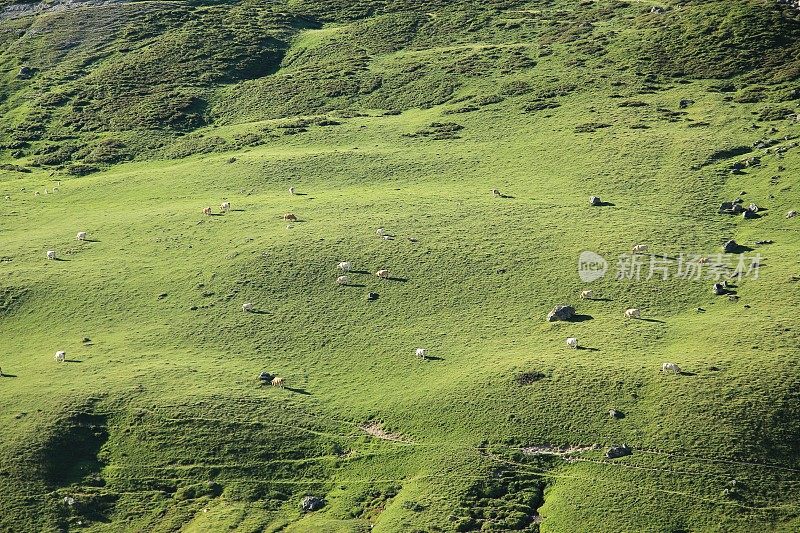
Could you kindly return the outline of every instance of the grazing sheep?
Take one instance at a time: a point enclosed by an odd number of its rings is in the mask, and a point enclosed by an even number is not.
[[[34,194],[36,196],[40,196],[40,194],[37,190]]]
[[[288,190],[291,195],[295,195],[295,187],[290,187]]]
[[[341,276],[337,277],[335,283],[338,285],[343,286],[348,284],[349,280],[348,276]]]
[[[283,388],[285,384],[285,380],[283,377],[279,377],[275,376],[271,381],[271,385],[274,386],[278,387]]]
[[[697,261],[698,264],[708,264],[710,261],[708,257],[700,257]]]
[[[377,271],[375,275],[383,279],[388,279],[389,277],[389,273],[388,269],[382,269],[378,271]]]
[[[5,196],[5,200],[11,200],[11,196],[7,195]]]
[[[212,208],[210,207],[205,207],[204,209],[203,207],[202,213],[207,216],[210,216],[212,213]]]
[[[244,303],[242,306],[242,310],[245,312],[252,312],[254,309],[254,304],[252,303]]]
[[[578,342],[577,338],[566,338],[566,343],[569,347],[573,349],[577,349],[578,347]]]
[[[298,218],[295,214],[289,213],[283,215],[283,221],[288,221],[297,222]]]
[[[642,253],[646,252],[648,249],[648,245],[638,244],[633,246],[632,251],[633,254]]]
[[[46,255],[47,259],[52,260],[56,259],[56,255],[55,251],[51,250],[50,250],[46,252]]]
[[[427,350],[423,348],[416,348],[415,353],[415,355],[425,360],[427,356]]]
[[[497,189],[492,189],[492,191],[491,191],[494,197],[500,197],[502,196],[501,192]]]
[[[231,206],[230,202],[226,201],[227,202],[223,202],[220,206],[221,211],[226,212],[230,210]]]
[[[592,299],[594,298],[594,294],[592,290],[585,290],[580,293],[580,298],[583,299]]]
[[[662,372],[666,372],[668,371],[672,372],[676,374],[680,374],[682,372],[678,364],[670,362],[666,362],[662,364],[661,369]]]
[[[87,237],[87,233],[82,231],[77,233],[76,240],[82,241],[86,240]]]
[[[798,216],[798,212],[794,210],[792,210],[788,212],[786,216],[787,219],[794,218]],[[8,197],[7,198],[8,200]]]
[[[338,265],[338,269],[345,273],[349,272],[350,271],[352,266],[350,262],[340,262]]]
[[[641,313],[639,309],[635,308],[630,308],[625,311],[625,317],[633,319],[638,319],[641,317]]]
[[[54,357],[55,361],[60,362],[64,362],[66,357],[66,352],[64,351],[57,351]]]
[[[376,235],[380,237],[384,237],[386,234],[385,229],[381,227],[376,230]]]

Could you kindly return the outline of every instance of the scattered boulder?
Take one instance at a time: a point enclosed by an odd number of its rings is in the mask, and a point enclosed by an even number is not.
[[[727,289],[725,287],[723,283],[714,283],[712,290],[714,294],[715,295],[719,296],[723,295],[727,293]]]
[[[694,104],[695,102],[694,100],[688,99],[681,99],[679,103],[679,108],[681,109],[685,109]]]
[[[728,240],[723,246],[723,251],[726,253],[736,253],[739,249],[740,248],[738,244],[733,240]]]
[[[591,196],[589,202],[591,206],[598,206],[602,205],[602,202],[600,197],[596,196]]]
[[[794,210],[792,210],[787,213],[786,218],[789,219],[794,218],[798,216],[798,212]]]
[[[575,315],[575,310],[573,306],[563,305],[556,305],[547,316],[547,322],[564,321],[568,321],[572,319]]]
[[[374,301],[378,299],[379,298],[379,294],[374,292],[369,292],[367,296],[367,300],[370,301]]]
[[[625,416],[622,412],[615,409],[610,409],[608,413],[609,417],[613,419],[621,419]]]
[[[263,384],[270,383],[275,376],[276,378],[276,376],[265,371],[263,371],[259,374],[258,378]]]
[[[614,459],[630,455],[632,454],[632,450],[629,446],[622,444],[624,445],[614,445],[609,448],[606,452],[605,457],[609,459]]]
[[[321,509],[326,503],[324,499],[319,497],[313,496],[306,496],[302,499],[300,507],[302,512],[312,512]]]
[[[21,66],[18,72],[18,78],[27,79],[33,76],[33,69],[27,66]]]
[[[743,218],[747,220],[752,219],[758,218],[757,212],[749,209],[745,209],[742,214]]]

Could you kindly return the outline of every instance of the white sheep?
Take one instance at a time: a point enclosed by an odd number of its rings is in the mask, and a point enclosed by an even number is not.
[[[639,309],[635,308],[630,308],[625,311],[625,317],[633,319],[639,319],[641,316],[641,312]]]
[[[350,262],[349,262],[343,261],[345,262],[341,262],[337,265],[338,269],[345,273],[349,272],[350,271],[352,266]]]
[[[794,210],[792,210],[788,212],[786,216],[787,219],[794,218],[798,216],[798,212]]]
[[[231,206],[230,202],[226,201],[227,202],[223,202],[220,206],[221,211],[226,212],[230,210]]]
[[[678,364],[671,362],[666,362],[662,364],[661,369],[662,372],[666,372],[668,371],[672,372],[676,374],[680,374],[682,372]]]
[[[64,351],[57,351],[54,357],[55,361],[60,362],[64,362],[66,357],[66,352]]]
[[[567,338],[566,341],[567,346],[573,349],[577,349],[578,347],[578,342],[577,338],[576,338],[570,337],[572,338]]]
[[[46,251],[46,255],[47,259],[52,260],[56,259],[56,255],[55,251],[51,250]]]
[[[376,230],[376,235],[380,237],[384,237],[386,234],[385,229],[382,227],[381,227]]]
[[[375,275],[383,279],[388,279],[389,277],[389,270],[387,269],[382,269],[378,271],[377,271]]]
[[[295,187],[290,187],[288,190],[291,195],[294,195],[295,193]]]
[[[255,304],[247,302],[249,303],[244,303],[242,306],[242,310],[245,312],[252,312],[254,309],[254,305]]]
[[[343,286],[348,284],[349,280],[348,276],[343,275],[338,277],[337,276],[335,283],[338,285]]]
[[[86,240],[87,236],[87,233],[83,231],[77,233],[76,240],[82,241]]]
[[[415,355],[423,359],[424,361],[426,358],[428,353],[426,349],[422,348],[416,348],[415,353]]]
[[[646,252],[648,250],[648,246],[643,244],[638,244],[633,246],[632,251],[633,254],[642,253]]]
[[[580,298],[583,299],[592,299],[594,298],[594,294],[592,290],[585,290],[580,293]]]

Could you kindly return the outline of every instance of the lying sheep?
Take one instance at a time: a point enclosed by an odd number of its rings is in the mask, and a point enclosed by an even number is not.
[[[583,299],[593,299],[594,295],[592,290],[585,290],[580,293],[580,298]]]
[[[252,303],[244,303],[242,306],[242,310],[245,312],[252,312],[254,309],[254,304]]]
[[[77,233],[76,240],[82,241],[86,240],[87,237],[87,233],[82,231]]]
[[[380,237],[384,237],[386,234],[385,229],[382,227],[381,227],[376,230],[376,235]]]
[[[350,262],[349,262],[343,261],[345,262],[340,262],[338,265],[338,269],[345,273],[349,272],[350,271],[352,266]]]
[[[639,309],[635,308],[630,308],[625,311],[625,317],[632,319],[638,319],[641,317],[641,313]]]
[[[289,213],[283,215],[283,221],[288,221],[297,222],[298,218],[295,214]]]
[[[798,212],[794,210],[792,210],[788,212],[786,216],[787,219],[794,218],[798,216]]]
[[[389,273],[388,269],[382,269],[378,271],[377,271],[375,275],[383,279],[388,279],[389,277]]]
[[[349,280],[348,276],[343,275],[338,277],[337,276],[335,283],[338,285],[343,286],[348,284]]]
[[[52,260],[56,259],[56,255],[55,251],[51,250],[46,251],[46,255],[47,259]]]

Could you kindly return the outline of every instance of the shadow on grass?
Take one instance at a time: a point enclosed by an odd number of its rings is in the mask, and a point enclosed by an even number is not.
[[[234,212],[245,212],[245,210],[243,209],[232,209],[229,211]]]
[[[84,362],[82,360],[72,359],[64,359],[64,362],[67,363],[80,363]]]
[[[667,322],[665,321],[656,319],[644,318],[640,318],[639,320],[647,322],[656,323],[660,323],[664,324]]]
[[[350,287],[359,288],[364,288],[367,286],[363,284],[354,284],[350,283],[344,286]]]
[[[590,301],[609,302],[614,301],[610,298],[591,298]]]
[[[54,261],[64,262],[68,262],[72,260],[60,258],[56,257],[58,258],[54,258]]]
[[[616,205],[615,203],[602,201],[600,203],[595,206],[596,207],[612,207]]]
[[[593,320],[593,317],[590,315],[586,315],[576,314],[567,322],[582,322],[586,321]]]
[[[361,274],[366,275],[370,273],[368,271],[360,270],[351,270],[350,272],[354,274]]]
[[[578,350],[593,351],[600,351],[600,349],[592,347],[590,347],[578,346],[577,348]]]
[[[405,283],[409,281],[407,278],[391,277],[387,278],[385,278],[389,281],[394,281],[398,282]]]
[[[294,393],[305,395],[311,395],[311,393],[310,393],[304,389],[299,388],[285,387],[285,389]]]
[[[252,314],[261,315],[267,315],[268,313],[267,311],[259,310],[254,310],[249,312]]]
[[[1,375],[0,374],[0,378],[15,378],[18,376],[14,374],[9,374],[5,373]]]
[[[83,242],[94,243],[98,243],[102,242],[102,241],[95,239],[83,239]]]
[[[444,358],[435,356],[426,356],[424,360],[437,361],[441,361],[445,360]]]
[[[679,375],[684,376],[696,376],[697,374],[693,372],[681,371],[679,374]]]

